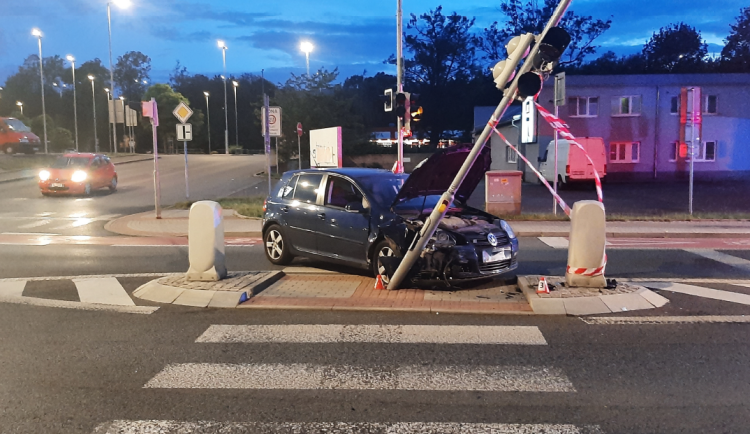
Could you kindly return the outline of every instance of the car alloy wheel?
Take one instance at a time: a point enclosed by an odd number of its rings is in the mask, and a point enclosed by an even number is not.
[[[266,238],[266,247],[267,253],[270,259],[274,261],[278,261],[283,254],[284,242],[283,238],[279,231],[274,229],[268,232]]]
[[[109,190],[114,193],[117,189],[117,178],[115,177],[113,177],[111,181],[109,186]]]
[[[9,146],[5,148],[5,153],[8,154],[13,154],[14,152],[14,150],[12,146]]]
[[[390,257],[395,256],[394,251],[388,246],[384,246],[379,249],[377,257],[377,271],[380,276],[383,283],[387,285],[389,282],[389,278],[387,275],[385,267],[381,264],[380,258],[385,257]]]

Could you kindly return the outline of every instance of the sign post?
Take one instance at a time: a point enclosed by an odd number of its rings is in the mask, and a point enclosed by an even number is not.
[[[298,144],[298,169],[302,169],[301,150],[301,137],[303,133],[303,128],[301,122],[298,122],[297,126]]]
[[[262,127],[264,139],[264,149],[266,156],[268,183],[268,195],[270,196],[272,188],[271,182],[270,163],[270,132],[271,126],[270,117],[265,114],[270,112],[269,103],[269,99],[268,95],[264,94],[264,105],[262,108]]]
[[[157,101],[152,97],[151,100],[142,102],[142,113],[144,117],[150,117],[152,126],[153,153],[154,157],[154,170],[153,174],[154,182],[155,204],[155,215],[157,219],[161,219],[160,192],[160,185],[158,159],[157,128],[159,124]]]
[[[565,83],[565,72],[562,72],[554,76],[554,114],[559,120],[559,106],[565,105],[566,100]],[[558,192],[558,132],[556,128],[554,131],[554,189],[556,195]],[[553,214],[557,216],[557,202],[553,196]]]
[[[264,136],[269,138],[268,145],[268,153],[270,154],[270,137],[274,137],[276,146],[276,171],[279,172],[278,159],[278,139],[282,134],[282,111],[281,107],[275,106],[269,108],[267,104],[261,109],[263,122],[262,123],[262,132]],[[269,157],[269,177],[270,175],[270,156]],[[265,113],[269,113],[268,117]],[[269,134],[265,134],[267,130]],[[270,186],[269,188],[269,195],[270,193]],[[270,177],[269,179],[269,185],[270,183]]]
[[[176,126],[177,133],[176,137],[178,141],[183,141],[184,157],[184,172],[185,180],[186,198],[189,198],[189,183],[188,164],[187,141],[192,141],[192,125],[185,122],[192,116],[193,112],[184,102],[180,102],[173,112],[174,116],[182,123]]]

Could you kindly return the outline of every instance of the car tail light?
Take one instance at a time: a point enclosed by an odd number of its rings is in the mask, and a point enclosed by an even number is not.
[[[570,165],[566,165],[566,174],[568,174],[569,176],[570,172]]]
[[[265,213],[267,209],[267,199],[264,199],[262,210]]]

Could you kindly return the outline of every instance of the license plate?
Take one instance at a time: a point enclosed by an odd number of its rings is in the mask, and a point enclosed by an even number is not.
[[[64,188],[64,184],[60,183],[51,183],[50,187],[53,188]]]
[[[488,251],[486,250],[482,252],[483,263],[495,262],[510,259],[511,255],[510,248],[504,248],[498,251]]]

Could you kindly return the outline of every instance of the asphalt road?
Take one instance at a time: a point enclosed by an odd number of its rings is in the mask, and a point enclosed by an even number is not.
[[[0,202],[4,205],[0,211],[0,233],[52,233],[64,235],[104,236],[112,234],[103,229],[104,223],[117,216],[146,211],[154,209],[153,164],[150,160],[116,166],[119,180],[118,191],[112,195],[107,189],[97,191],[90,197],[62,196],[56,197],[43,197],[40,193],[35,179],[0,184]],[[265,156],[189,155],[190,200],[213,199],[235,195],[247,195],[264,194],[268,191],[266,178],[253,176],[265,168]],[[165,155],[159,159],[162,206],[168,206],[185,199],[184,157],[177,155]]]

